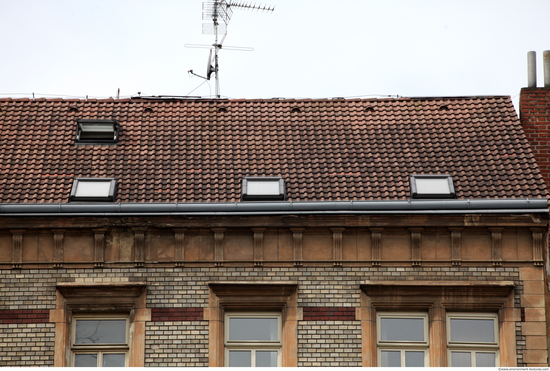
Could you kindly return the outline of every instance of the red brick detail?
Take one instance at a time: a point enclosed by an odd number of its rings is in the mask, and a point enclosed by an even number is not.
[[[547,187],[550,189],[550,88],[522,88],[520,98],[520,120],[526,136],[536,160]]]
[[[303,307],[303,321],[351,321],[356,320],[355,312],[355,308],[351,307]]]
[[[203,316],[203,308],[195,307],[187,307],[183,308],[152,308],[151,317],[152,322],[163,322],[170,321],[168,322],[179,321],[202,321],[204,317]]]
[[[37,309],[15,310],[0,310],[0,324],[13,324],[36,323],[49,323],[49,310],[43,309]]]

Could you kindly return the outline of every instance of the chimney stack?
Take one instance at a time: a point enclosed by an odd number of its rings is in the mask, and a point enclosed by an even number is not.
[[[544,80],[544,87],[546,88],[550,88],[550,50],[547,50],[543,51],[543,60]]]
[[[528,62],[528,83],[527,87],[530,88],[536,88],[537,84],[536,71],[536,52],[534,51],[529,51],[527,56]]]

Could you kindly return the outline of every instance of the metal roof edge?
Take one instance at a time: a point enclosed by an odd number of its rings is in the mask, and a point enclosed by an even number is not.
[[[213,203],[96,203],[92,202],[45,204],[0,204],[0,217],[15,216],[68,216],[145,215],[149,216],[172,215],[259,215],[312,214],[393,214],[405,213],[422,214],[437,214],[502,213],[548,213],[548,201],[544,198],[525,198],[521,199],[453,199],[423,200],[353,201],[260,201]]]

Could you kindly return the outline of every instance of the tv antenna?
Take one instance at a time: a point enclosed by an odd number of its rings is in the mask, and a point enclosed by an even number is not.
[[[239,8],[270,12],[274,11],[274,6],[251,4],[239,1],[226,0],[203,1],[203,20],[207,20],[212,19],[212,24],[208,23],[203,23],[203,34],[215,35],[215,40],[212,45],[190,44],[185,44],[185,47],[194,48],[206,48],[210,49],[207,65],[206,76],[204,77],[197,74],[190,70],[188,72],[193,75],[200,77],[206,80],[210,80],[212,74],[215,74],[215,92],[216,98],[220,98],[219,77],[219,65],[218,54],[221,49],[227,50],[246,51],[253,51],[253,48],[247,47],[223,46],[223,43],[227,35],[227,26],[231,19],[234,8]],[[220,34],[223,35],[220,42],[218,42]],[[215,55],[212,58],[212,49]],[[221,19],[223,23],[218,22]]]

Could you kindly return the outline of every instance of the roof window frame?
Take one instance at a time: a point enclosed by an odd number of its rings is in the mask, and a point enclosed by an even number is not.
[[[115,144],[119,142],[120,125],[116,119],[84,119],[76,118],[76,124],[75,143],[88,144]],[[106,138],[96,137],[82,138],[82,132],[87,130],[83,130],[83,126],[91,126],[95,124],[112,124],[113,128],[112,132],[113,136],[112,138]]]
[[[456,199],[456,194],[453,181],[452,176],[448,174],[416,174],[410,176],[410,181],[411,199]],[[418,179],[446,179],[449,189],[449,193],[423,193],[419,192],[419,188],[416,181]]]
[[[69,199],[69,202],[115,202],[116,197],[117,184],[115,178],[76,178],[73,182]],[[77,190],[80,183],[84,182],[109,182],[109,190],[107,196],[77,196]]]
[[[241,201],[286,201],[286,186],[283,177],[244,177],[242,180]],[[249,194],[250,189],[249,182],[278,182],[278,194]]]

